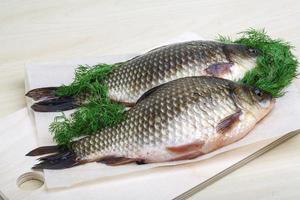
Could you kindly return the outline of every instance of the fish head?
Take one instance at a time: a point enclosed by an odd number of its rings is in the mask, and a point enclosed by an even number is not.
[[[233,97],[234,95],[235,103],[244,111],[245,111],[250,114],[258,121],[261,119],[270,112],[273,107],[275,102],[275,98],[269,93],[258,88],[244,85],[238,85],[233,91]]]
[[[224,52],[225,52],[228,58],[234,65],[232,69],[232,73],[233,73],[236,80],[239,79],[243,78],[246,73],[252,69],[256,67],[257,58],[261,55],[261,51],[258,49],[239,44],[226,44],[224,48]]]

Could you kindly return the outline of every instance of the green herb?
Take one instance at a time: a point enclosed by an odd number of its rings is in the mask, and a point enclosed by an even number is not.
[[[104,127],[111,126],[121,121],[123,117],[124,108],[121,104],[112,103],[107,99],[99,101],[97,98],[87,104],[82,106],[71,115],[68,119],[64,114],[60,116],[55,117],[54,122],[50,126],[50,131],[54,134],[54,138],[57,143],[63,145],[68,145],[75,138],[85,135],[89,135],[94,133]]]
[[[58,96],[74,96],[83,93],[89,93],[89,97],[86,101],[87,103],[83,105],[74,112],[71,117],[67,117],[63,114],[60,116],[55,117],[54,122],[50,126],[50,131],[54,136],[54,140],[61,145],[68,145],[74,139],[81,136],[91,134],[102,128],[114,125],[122,120],[125,107],[122,105],[117,103],[111,102],[108,96],[108,89],[106,85],[102,83],[104,79],[114,68],[119,66],[120,64],[109,65],[107,64],[101,64],[90,67],[89,65],[84,66],[80,66],[76,69],[74,81],[69,85],[64,85],[58,88],[57,93]]]
[[[287,42],[283,40],[279,39],[272,39],[266,34],[265,30],[261,30],[249,29],[249,30],[241,33],[242,35],[239,39],[233,40],[229,37],[219,36],[218,40],[222,42],[242,44],[259,49],[262,52],[257,61],[257,66],[253,69],[247,73],[241,81],[243,83],[254,86],[271,93],[275,97],[281,97],[284,93],[284,88],[289,85],[292,81],[297,75],[297,70],[298,60],[292,53],[293,46],[292,46]]]
[[[81,93],[89,93],[93,96],[95,96],[105,98],[107,95],[107,90],[106,86],[102,84],[102,82],[105,78],[112,70],[120,65],[119,63],[111,65],[107,64],[100,64],[92,66],[92,67],[88,65],[80,65],[75,71],[75,77],[73,82],[69,85],[64,85],[60,86],[56,92],[57,96],[72,96],[77,95]]]

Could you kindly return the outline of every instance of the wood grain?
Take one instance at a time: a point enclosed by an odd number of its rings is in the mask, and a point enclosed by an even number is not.
[[[295,54],[299,57],[300,39],[300,4],[298,0],[272,1],[254,0],[250,1],[230,0],[217,0],[169,1],[165,0],[155,1],[107,1],[85,0],[72,1],[66,0],[62,1],[14,0],[1,0],[0,5],[0,70],[0,116],[4,116],[25,106],[24,93],[24,63],[54,60],[67,60],[91,57],[99,55],[138,52],[156,45],[183,32],[192,31],[206,38],[214,38],[218,34],[233,35],[250,27],[265,28],[273,36],[288,39],[296,48]],[[300,193],[296,186],[300,184],[299,177],[300,173],[299,169],[300,161],[299,156],[300,137],[291,140],[293,149],[288,145],[284,145],[230,175],[201,192],[202,198],[207,199],[241,197],[248,195],[257,199],[286,199],[300,197]]]

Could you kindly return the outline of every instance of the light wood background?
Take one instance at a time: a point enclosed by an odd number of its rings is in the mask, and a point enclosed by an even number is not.
[[[24,63],[49,61],[66,60],[91,57],[108,54],[117,54],[138,52],[159,44],[184,32],[190,31],[195,32],[205,38],[214,38],[219,34],[234,36],[237,33],[250,27],[265,28],[272,36],[284,38],[291,42],[296,48],[295,54],[300,58],[300,2],[296,0],[281,0],[271,1],[253,0],[249,1],[235,0],[221,0],[167,1],[163,0],[157,1],[118,1],[80,0],[76,1],[66,0],[62,1],[38,0],[0,0],[0,118],[25,106],[24,93]],[[296,199],[300,197],[300,137],[293,138],[290,145],[284,145],[249,164],[207,188],[197,195],[195,199],[237,199],[241,197],[248,199]]]

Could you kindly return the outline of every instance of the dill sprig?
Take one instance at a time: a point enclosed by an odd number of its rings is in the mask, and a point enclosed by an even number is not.
[[[97,97],[96,99],[90,99],[89,103],[82,106],[73,113],[71,115],[68,119],[63,113],[61,116],[56,116],[54,122],[50,126],[50,131],[54,134],[54,138],[57,143],[61,145],[67,145],[73,140],[81,136],[93,134],[97,131],[104,127],[111,126],[121,121],[123,117],[124,107],[120,104],[113,103],[107,98],[100,101]]]
[[[106,87],[102,82],[113,69],[119,66],[119,62],[118,64],[108,65],[110,64],[100,64],[92,66],[86,65],[79,65],[79,67],[75,69],[75,77],[73,82],[69,85],[64,85],[60,86],[56,92],[57,96],[75,96],[81,93],[90,93],[91,96],[95,96],[105,98],[107,95]]]
[[[260,30],[250,29],[246,31],[241,33],[241,37],[233,41],[230,37],[219,36],[218,40],[222,42],[242,44],[247,46],[256,48],[260,50],[261,54],[257,60],[257,66],[246,74],[241,81],[242,83],[257,87],[261,89],[271,93],[275,97],[281,97],[284,93],[284,88],[289,85],[292,81],[297,75],[297,71],[298,61],[296,57],[292,53],[293,46],[287,42],[281,39],[273,39],[269,36],[267,34],[265,30]]]
[[[112,70],[120,65],[120,63],[111,65],[107,64],[101,64],[93,66],[81,65],[75,70],[75,77],[73,82],[69,85],[63,85],[59,87],[56,93],[59,96],[75,96],[83,93],[87,93],[89,94],[85,104],[81,105],[70,117],[67,117],[63,114],[55,117],[54,122],[51,123],[49,130],[53,135],[56,142],[61,145],[68,145],[73,140],[81,136],[92,134],[104,127],[108,127],[114,125],[122,120],[125,107],[122,105],[111,101],[108,96],[108,87],[103,82],[104,79]]]

